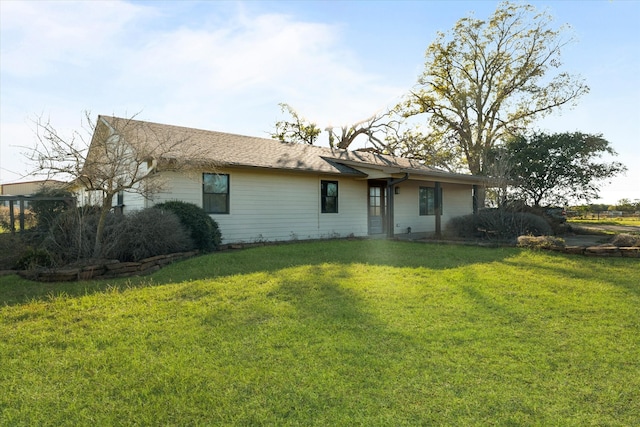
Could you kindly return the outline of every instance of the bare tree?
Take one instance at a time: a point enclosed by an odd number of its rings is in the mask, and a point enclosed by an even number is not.
[[[325,128],[328,134],[329,147],[347,150],[358,137],[364,136],[373,145],[369,149],[376,152],[387,152],[386,136],[393,132],[397,133],[396,128],[399,124],[400,116],[396,115],[394,111],[389,110],[382,113],[377,113],[366,119],[350,125],[338,126],[329,126]],[[285,103],[280,103],[281,110],[291,115],[291,121],[283,120],[275,123],[275,132],[271,134],[271,138],[288,143],[300,143],[312,145],[316,143],[322,131],[316,124],[304,118],[292,107]]]
[[[383,113],[377,113],[366,119],[358,122],[354,124],[337,127],[330,126],[325,129],[329,134],[329,145],[333,148],[346,149],[360,136],[365,136],[368,142],[372,144],[374,149],[378,151],[384,151],[386,147],[385,136],[393,127],[396,123],[392,116],[392,111],[387,111]]]
[[[100,116],[94,121],[89,112],[85,112],[82,124],[82,131],[73,131],[68,137],[59,133],[49,120],[38,117],[34,120],[36,139],[36,144],[24,155],[36,165],[31,174],[67,180],[86,191],[97,193],[101,203],[100,212],[93,251],[93,257],[101,254],[103,233],[107,216],[112,207],[114,198],[121,192],[137,193],[147,198],[165,188],[165,181],[157,174],[158,166],[162,164],[164,170],[175,170],[188,167],[190,161],[199,157],[196,144],[188,144],[188,136],[173,133],[170,128],[163,132],[146,122],[135,120],[135,116],[126,119]]]

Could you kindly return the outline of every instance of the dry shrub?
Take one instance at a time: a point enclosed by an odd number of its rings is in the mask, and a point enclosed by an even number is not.
[[[187,231],[175,214],[152,208],[134,212],[124,215],[110,213],[106,218],[102,244],[102,253],[98,254],[93,253],[99,215],[94,208],[68,211],[61,214],[56,218],[43,245],[45,249],[54,254],[59,264],[65,264],[84,259],[97,258],[117,259],[121,261],[136,261],[153,256],[192,250],[195,246]]]
[[[48,233],[42,245],[43,248],[54,254],[58,264],[65,264],[83,259],[92,258],[98,219],[98,208],[85,207],[67,211],[58,215],[52,223]],[[117,221],[116,215],[108,215],[106,221],[104,239],[108,242],[110,238],[109,231],[114,228]]]
[[[517,239],[517,247],[524,247],[534,249],[557,249],[565,247],[565,243],[564,239],[556,237],[550,236],[519,236]]]
[[[640,235],[636,235],[632,234],[623,233],[615,236],[612,241],[612,245],[619,247],[640,247]]]
[[[136,261],[153,256],[181,252],[195,249],[195,245],[188,232],[181,222],[177,215],[172,212],[151,208],[138,211],[125,215],[119,226],[119,229],[113,232],[113,244],[105,249],[104,257],[127,261]]]

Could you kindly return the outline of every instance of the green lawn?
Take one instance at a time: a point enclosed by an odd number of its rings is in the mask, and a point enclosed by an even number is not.
[[[337,425],[394,426],[406,425],[631,426],[640,421],[640,270],[638,260],[582,257],[509,248],[496,249],[401,242],[358,240],[281,245],[198,257],[168,267],[149,277],[115,281],[49,285],[24,281],[14,276],[0,277],[0,426],[200,425]]]

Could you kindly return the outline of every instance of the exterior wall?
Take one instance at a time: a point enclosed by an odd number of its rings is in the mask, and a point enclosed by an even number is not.
[[[17,183],[12,183],[0,185],[0,195],[31,195],[41,190],[46,187],[55,187],[63,185],[65,183],[58,181],[33,181],[29,182]]]
[[[223,243],[302,240],[321,238],[356,236],[368,236],[368,181],[350,178],[297,173],[299,174],[245,169],[223,169],[215,172],[229,174],[230,194],[230,214],[210,214],[220,227]],[[395,195],[394,233],[399,234],[407,233],[407,227],[411,227],[412,232],[435,232],[435,215],[419,216],[419,187],[435,187],[435,181],[408,180],[399,184],[400,193]],[[202,206],[202,171],[186,173],[163,173],[167,183],[167,191],[154,196],[153,201],[147,201],[145,207],[165,201],[180,200]],[[472,213],[473,207],[471,185],[441,183],[443,194],[443,206],[442,225],[443,229],[451,218]],[[339,182],[338,214],[320,213],[320,182],[324,179]],[[125,212],[131,209],[130,203],[125,195]]]
[[[134,192],[125,191],[123,196],[124,212],[129,212],[142,209],[148,207],[149,204],[145,198],[141,194]],[[118,201],[117,196],[112,200],[112,205],[116,206]]]
[[[407,232],[407,228],[411,227],[412,233],[417,232],[435,232],[435,215],[419,215],[419,187],[435,187],[435,181],[414,181],[410,180],[401,183],[398,185],[400,193],[394,196],[395,213],[394,216],[394,232],[397,234],[402,234]],[[472,188],[470,185],[441,183],[443,202],[443,212],[441,220],[441,224],[443,231],[450,218],[469,214],[473,212]]]
[[[230,192],[230,214],[211,214],[212,218],[216,220],[221,230],[223,243],[301,240],[308,239],[367,235],[367,182],[363,180],[358,181],[350,178],[309,174],[288,174],[271,171],[254,171],[246,169],[224,169],[215,172],[229,174]],[[168,200],[180,200],[202,206],[202,172],[185,174],[170,174],[171,187],[167,192],[156,195],[153,204]],[[320,183],[322,179],[338,181],[338,214],[320,213]]]

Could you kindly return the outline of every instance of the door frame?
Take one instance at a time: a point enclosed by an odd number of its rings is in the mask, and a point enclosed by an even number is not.
[[[387,230],[387,216],[388,214],[387,209],[388,205],[387,200],[387,185],[386,181],[380,180],[369,180],[367,188],[367,209],[368,235],[376,235],[385,234]],[[372,234],[372,206],[371,188],[380,188],[379,204],[380,212],[381,229]],[[373,207],[378,207],[376,204]]]

